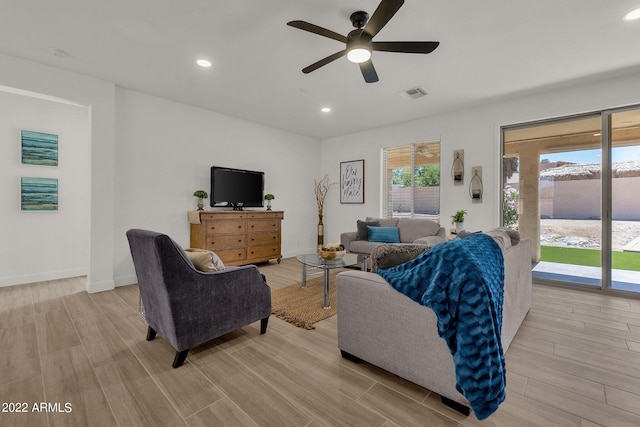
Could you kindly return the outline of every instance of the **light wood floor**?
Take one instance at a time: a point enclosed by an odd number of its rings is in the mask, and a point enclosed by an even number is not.
[[[472,415],[467,418],[442,405],[437,395],[367,364],[354,364],[341,358],[336,343],[336,317],[320,322],[314,331],[301,330],[272,316],[266,335],[260,336],[258,322],[192,351],[183,367],[175,370],[170,367],[175,351],[159,337],[151,342],[145,341],[146,324],[136,313],[138,293],[135,285],[91,295],[84,292],[84,279],[76,278],[0,289],[0,426],[327,426],[331,425],[394,426],[510,426],[529,425],[552,426],[640,425],[640,301],[534,285],[534,305],[507,354],[508,397],[495,414],[481,423]],[[299,280],[300,267],[295,259],[285,259],[281,265],[260,266],[273,289]],[[12,403],[27,402],[26,413],[9,413]],[[33,403],[49,403],[48,413],[34,411]]]

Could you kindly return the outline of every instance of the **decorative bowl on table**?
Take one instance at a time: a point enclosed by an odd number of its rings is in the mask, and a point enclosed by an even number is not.
[[[342,258],[345,254],[346,252],[345,250],[335,251],[320,249],[319,254],[323,259],[328,260],[338,259]]]

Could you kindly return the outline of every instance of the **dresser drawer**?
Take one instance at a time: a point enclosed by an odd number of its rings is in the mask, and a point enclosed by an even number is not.
[[[247,215],[243,212],[202,212],[200,215],[201,222],[210,221],[208,220],[223,221],[234,220],[247,218]]]
[[[270,230],[276,231],[280,230],[280,220],[276,219],[271,219],[267,220],[248,220],[248,232],[261,231],[272,231]]]
[[[257,212],[253,211],[255,212],[248,212],[246,218],[251,219],[275,219],[282,220],[283,218],[283,212],[275,211],[268,212],[268,211]]]
[[[253,247],[248,249],[247,257],[248,259],[261,258],[266,258],[270,259],[275,258],[279,258],[280,256],[279,249],[279,245],[273,245],[269,246],[261,246]]]
[[[245,260],[247,258],[246,254],[246,250],[243,248],[239,248],[237,249],[217,251],[216,253],[225,264],[230,264]]]
[[[227,234],[238,234],[246,232],[246,221],[242,220],[229,220],[225,221],[208,221],[205,223],[206,231],[206,235]]]
[[[207,236],[206,243],[206,249],[214,251],[235,248],[244,248],[246,245],[246,234],[240,234],[238,235],[213,235]]]
[[[256,246],[275,245],[279,244],[280,234],[276,232],[265,232],[261,233],[253,233],[248,235],[248,240],[249,246]]]

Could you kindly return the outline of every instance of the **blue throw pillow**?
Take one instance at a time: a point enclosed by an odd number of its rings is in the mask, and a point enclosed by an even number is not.
[[[368,239],[370,242],[391,243],[399,243],[399,232],[397,227],[384,227],[368,226]]]

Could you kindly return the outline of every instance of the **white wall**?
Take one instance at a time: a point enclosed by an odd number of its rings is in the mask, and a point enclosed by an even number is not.
[[[282,250],[285,257],[312,250],[315,246],[315,201],[312,184],[321,172],[316,160],[320,153],[320,146],[317,140],[124,89],[118,88],[116,92],[115,203],[115,285],[135,283],[135,274],[125,233],[129,228],[143,228],[166,233],[184,247],[189,247],[189,226],[187,220],[187,211],[196,209],[196,199],[192,194],[196,189],[210,190],[210,167],[214,165],[265,171],[265,192],[274,194],[273,210],[285,210],[282,237]],[[205,209],[209,209],[207,198]]]
[[[0,54],[0,86],[14,90],[26,91],[41,95],[72,101],[88,108],[90,125],[90,139],[91,171],[88,180],[91,186],[90,211],[90,230],[89,271],[87,289],[91,292],[113,288],[113,150],[114,114],[114,84],[5,55]],[[16,241],[7,241],[6,245],[14,246]]]
[[[116,88],[115,84],[0,54],[0,89],[9,89],[14,92],[28,91],[39,96],[71,101],[85,107],[89,117],[90,171],[84,180],[90,183],[88,292],[112,289],[115,284],[127,284],[135,281],[125,234],[126,229],[134,227],[148,228],[167,232],[181,244],[188,246],[188,225],[185,212],[195,207],[194,189],[209,188],[209,167],[215,164],[266,171],[266,191],[275,194],[274,209],[286,211],[283,226],[283,256],[289,256],[315,248],[315,200],[313,194],[313,182],[321,172],[317,161],[321,152],[317,140],[133,92]],[[20,244],[21,236],[2,232],[1,239],[4,254]],[[50,238],[37,243],[48,248],[61,244],[59,239]],[[43,280],[56,278],[56,271],[49,271],[40,276]],[[62,246],[74,240],[63,236]],[[12,278],[8,284],[21,283]]]
[[[421,142],[437,138],[441,139],[441,225],[450,228],[450,216],[460,209],[467,209],[469,214],[465,219],[465,228],[469,230],[487,230],[500,224],[500,126],[557,117],[640,103],[640,73],[578,84],[494,103],[483,106],[386,127],[324,140],[322,144],[322,171],[330,174],[333,181],[339,181],[339,163],[343,161],[365,159],[365,204],[353,205],[340,205],[338,190],[332,190],[326,202],[325,240],[337,241],[342,231],[355,231],[356,219],[380,215],[380,151],[382,147]],[[483,166],[484,194],[482,204],[472,203],[468,193],[469,178],[472,166]],[[454,149],[465,149],[465,186],[453,186],[450,172]],[[427,97],[415,102],[430,102]]]
[[[0,226],[3,230],[0,242],[0,286],[27,283],[88,274],[89,263],[90,155],[89,110],[85,107],[36,98],[31,96],[0,91],[0,151],[0,192],[3,202],[0,206]],[[57,167],[21,165],[20,130],[29,130],[57,134],[59,147],[59,163]],[[24,212],[20,210],[20,177],[57,178],[59,187],[58,200],[58,211]]]

